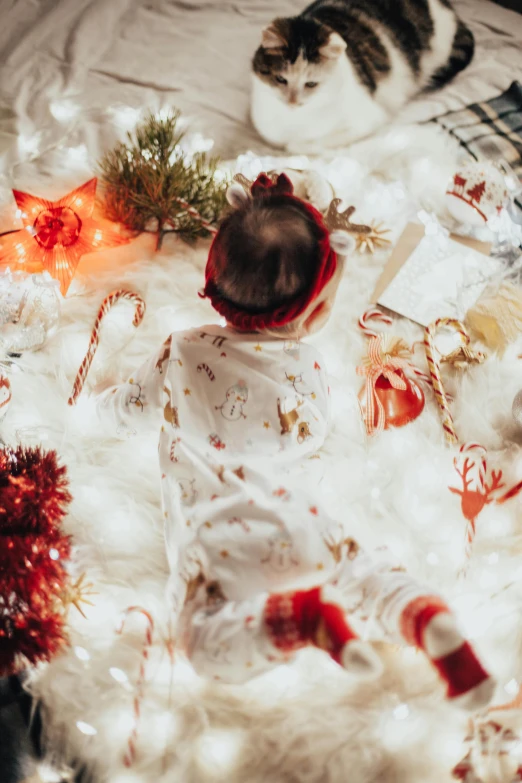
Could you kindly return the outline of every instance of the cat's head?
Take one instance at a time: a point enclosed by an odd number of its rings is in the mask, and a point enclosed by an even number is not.
[[[301,106],[318,94],[328,81],[346,49],[346,43],[338,33],[312,19],[295,17],[277,19],[263,31],[261,44],[253,57],[253,70],[258,77],[276,91],[282,101],[291,106]]]

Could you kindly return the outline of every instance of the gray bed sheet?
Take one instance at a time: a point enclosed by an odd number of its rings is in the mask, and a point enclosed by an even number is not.
[[[37,152],[58,142],[74,125],[73,144],[84,144],[93,162],[115,137],[109,118],[114,107],[128,106],[142,109],[176,105],[198,130],[215,140],[215,150],[225,157],[235,157],[244,150],[268,151],[249,123],[250,58],[258,42],[261,29],[275,16],[296,14],[305,4],[300,0],[149,0],[1,0],[0,9],[0,148],[5,172],[28,150],[21,151],[17,136],[33,140]],[[417,122],[481,99],[489,99],[522,75],[522,16],[485,0],[458,0],[455,4],[476,35],[477,55],[472,65],[443,91],[415,101],[403,111],[398,121]],[[78,110],[74,117],[54,116],[52,107],[64,101]]]

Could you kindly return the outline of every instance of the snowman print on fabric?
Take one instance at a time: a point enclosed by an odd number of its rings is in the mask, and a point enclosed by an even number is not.
[[[226,400],[219,406],[215,406],[215,410],[220,410],[222,417],[229,421],[236,421],[247,418],[243,411],[243,407],[246,403],[248,399],[248,389],[244,381],[239,380],[236,384],[228,389],[226,393]]]
[[[267,564],[274,572],[281,573],[286,571],[300,564],[294,549],[294,543],[292,538],[286,529],[281,528],[268,539],[268,551],[265,557],[261,561],[262,564]]]
[[[232,649],[231,644],[225,641],[222,641],[217,643],[213,643],[209,646],[204,648],[205,658],[211,663],[217,665],[225,665],[230,666],[232,662],[231,661],[230,656]]]
[[[288,340],[284,342],[284,347],[283,349],[286,354],[295,360],[298,361],[300,357],[300,345],[299,341],[294,341]]]

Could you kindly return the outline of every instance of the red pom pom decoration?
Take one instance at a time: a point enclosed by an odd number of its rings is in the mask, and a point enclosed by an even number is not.
[[[70,555],[70,539],[61,531],[61,523],[71,498],[69,493],[65,467],[59,466],[55,451],[43,452],[38,448],[20,448],[0,452],[0,676],[11,674],[29,665],[49,660],[66,642],[65,618],[66,614],[65,603],[69,581],[66,563]]]

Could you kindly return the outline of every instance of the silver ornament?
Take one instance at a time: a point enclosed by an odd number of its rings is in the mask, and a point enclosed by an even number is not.
[[[41,348],[58,327],[60,314],[60,299],[58,291],[58,283],[52,279],[48,273],[28,275],[22,272],[11,273],[8,268],[0,277],[0,348],[4,354],[17,354],[27,351],[33,351]]]

